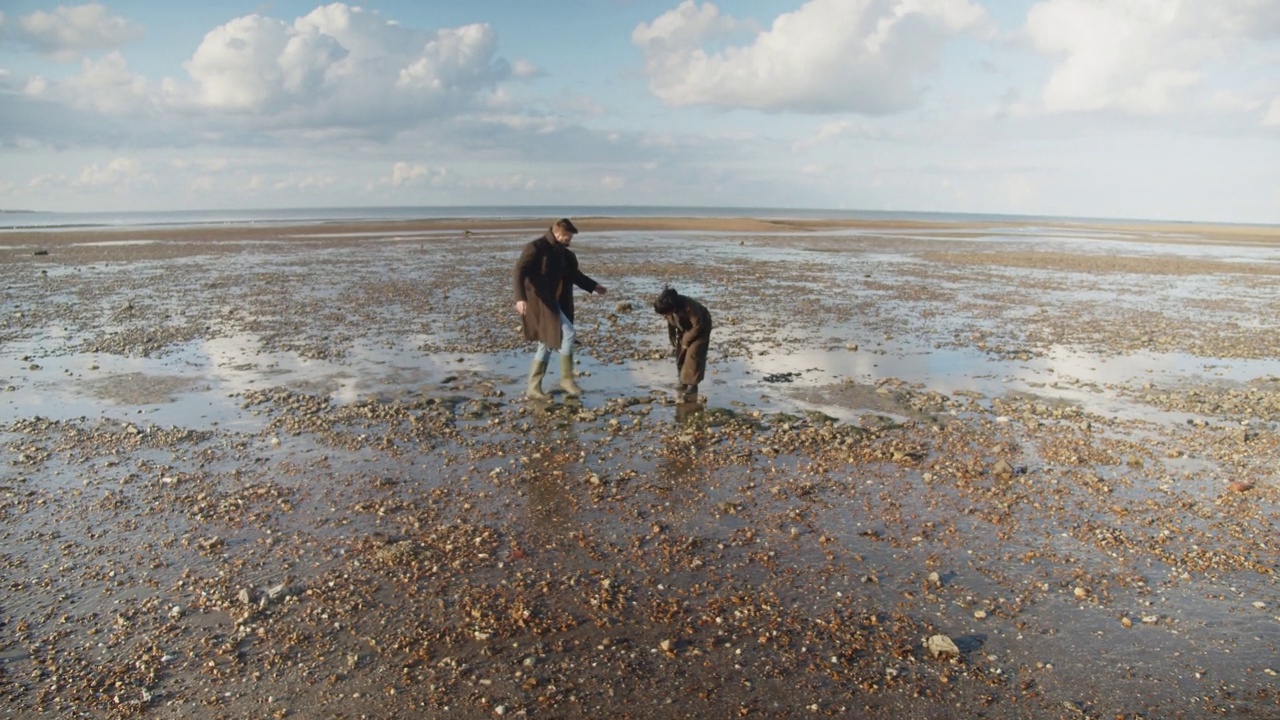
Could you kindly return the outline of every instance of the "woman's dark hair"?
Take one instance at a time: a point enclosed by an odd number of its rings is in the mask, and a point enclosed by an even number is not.
[[[674,288],[665,287],[655,300],[653,305],[656,312],[663,315],[676,311],[679,297],[677,292]]]

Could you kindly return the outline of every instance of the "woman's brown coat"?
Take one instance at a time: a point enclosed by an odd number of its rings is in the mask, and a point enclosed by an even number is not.
[[[515,300],[526,302],[526,310],[522,318],[523,337],[530,341],[539,341],[553,349],[558,349],[563,341],[559,316],[560,311],[573,323],[574,316],[573,286],[577,286],[590,293],[595,291],[598,283],[579,270],[577,258],[573,252],[556,241],[551,231],[547,231],[544,235],[528,243],[524,248],[516,264],[513,276]]]
[[[675,312],[667,316],[669,336],[676,354],[679,382],[688,385],[695,385],[701,382],[704,378],[712,324],[710,313],[700,302],[678,294]]]

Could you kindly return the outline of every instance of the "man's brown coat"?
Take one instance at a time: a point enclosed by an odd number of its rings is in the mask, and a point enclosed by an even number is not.
[[[523,337],[527,340],[541,342],[553,349],[559,349],[562,340],[559,312],[563,313],[572,323],[574,319],[573,286],[577,286],[589,293],[595,291],[598,283],[580,271],[576,255],[557,241],[551,231],[547,231],[544,235],[528,243],[524,248],[516,264],[513,276],[515,300],[526,302],[526,311],[522,318]]]

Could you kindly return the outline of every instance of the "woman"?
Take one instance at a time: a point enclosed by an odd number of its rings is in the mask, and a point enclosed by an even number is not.
[[[653,303],[655,311],[666,319],[670,338],[676,359],[681,400],[685,402],[697,401],[698,396],[698,384],[704,379],[712,321],[709,311],[696,300],[679,294],[674,288],[666,287]]]

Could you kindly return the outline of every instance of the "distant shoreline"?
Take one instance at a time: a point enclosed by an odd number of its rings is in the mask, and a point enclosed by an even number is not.
[[[1280,226],[1120,221],[1108,223],[1065,220],[1055,221],[884,219],[774,219],[745,216],[739,217],[571,216],[583,234],[618,232],[712,233],[732,236],[829,234],[847,230],[851,236],[918,234],[921,230],[932,237],[961,239],[992,235],[1034,237],[1104,236],[1119,242],[1280,247]],[[348,221],[213,222],[163,225],[38,228],[15,228],[0,233],[0,245],[51,247],[125,241],[173,245],[188,244],[211,245],[249,241],[308,242],[341,242],[392,235],[477,235],[499,233],[533,236],[544,231],[555,218],[498,219],[494,218],[433,218]]]
[[[0,233],[28,231],[93,231],[158,228],[274,228],[385,223],[481,224],[494,228],[546,226],[560,217],[599,222],[603,227],[640,229],[669,228],[676,224],[701,226],[708,222],[737,224],[754,221],[813,227],[814,222],[829,228],[908,223],[907,227],[936,227],[944,224],[969,226],[988,225],[1187,228],[1204,227],[1280,228],[1270,224],[1217,221],[1164,220],[906,211],[886,211],[800,208],[664,206],[434,206],[258,209],[92,212],[58,212],[23,210],[0,210]]]

